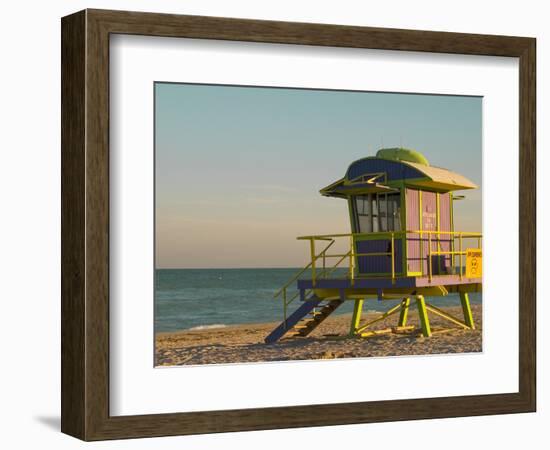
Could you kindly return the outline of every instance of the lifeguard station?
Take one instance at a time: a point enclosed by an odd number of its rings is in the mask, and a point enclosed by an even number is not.
[[[350,328],[351,336],[367,337],[383,333],[414,331],[414,327],[406,325],[409,307],[417,307],[421,326],[419,331],[425,338],[432,335],[428,313],[436,314],[457,326],[467,329],[475,329],[468,294],[482,290],[482,233],[455,231],[453,216],[453,202],[464,197],[453,195],[455,191],[478,188],[475,184],[463,176],[445,169],[431,166],[422,153],[402,148],[379,149],[375,157],[367,157],[354,162],[349,167],[344,177],[321,190],[321,195],[343,199],[348,202],[352,233],[344,234],[297,237],[309,243],[310,262],[275,294],[283,302],[283,322],[265,338],[266,343],[272,343],[284,337],[306,336],[347,300],[355,302]],[[446,296],[450,292],[459,293],[464,319],[458,318],[427,302],[424,297]],[[399,303],[368,323],[360,322],[364,302],[370,299],[377,301],[401,299]],[[370,330],[373,324],[399,313],[396,326],[380,330]],[[336,241],[345,239],[347,251],[329,253]],[[289,315],[289,306],[297,300],[301,304]],[[291,289],[295,282],[298,290],[292,294]]]

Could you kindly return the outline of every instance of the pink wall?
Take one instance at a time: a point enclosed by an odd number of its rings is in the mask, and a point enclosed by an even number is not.
[[[417,230],[420,228],[418,211],[419,207],[419,201],[418,190],[407,188],[405,192],[406,204],[406,219],[405,230]],[[420,251],[419,240],[420,236],[417,234],[409,234],[407,237],[407,270],[416,272],[420,271]]]
[[[407,188],[405,193],[406,199],[406,230],[420,230],[420,215],[422,219],[422,231],[438,231],[437,214],[437,194],[433,192],[422,191],[422,210],[419,215],[419,190]],[[407,239],[407,267],[409,271],[420,272],[422,266],[424,274],[428,272],[428,260],[429,240],[428,235],[424,234],[420,242],[420,234],[408,234]],[[439,195],[440,220],[439,231],[451,231],[451,202],[449,193]],[[432,255],[432,274],[445,273],[451,262],[451,258],[447,256]],[[432,251],[449,251],[451,247],[450,235],[441,235],[439,243],[436,234],[432,234]]]
[[[450,192],[445,194],[440,194],[440,198],[439,202],[440,206],[440,231],[452,231],[451,220],[451,210],[452,206]],[[440,247],[442,251],[451,251],[451,241],[452,243],[451,235],[444,235],[440,235]],[[447,272],[452,263],[452,259],[450,255],[441,256],[440,262],[443,272]]]

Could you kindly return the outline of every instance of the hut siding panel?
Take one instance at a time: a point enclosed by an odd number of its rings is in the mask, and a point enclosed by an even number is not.
[[[439,227],[440,231],[452,231],[451,226],[451,202],[450,193],[440,194],[439,208],[440,210]],[[452,259],[450,255],[442,255],[440,258],[441,273],[449,273],[450,268],[452,263]],[[442,234],[440,237],[440,247],[442,251],[451,251],[451,235]]]
[[[422,191],[422,231],[437,231],[437,218],[436,213],[437,209],[436,202],[436,195],[434,192]],[[430,243],[429,236],[427,233],[422,236],[424,273],[428,273],[429,268],[428,265],[428,255]],[[434,251],[437,249],[436,234],[431,234],[431,246]],[[432,256],[432,271],[437,268],[437,255]]]
[[[361,256],[357,258],[358,260],[358,268],[359,274],[391,274],[391,256]],[[366,253],[389,252],[391,251],[391,244],[389,239],[378,239],[376,240],[372,240],[356,241],[357,253]],[[394,269],[396,274],[402,273],[402,239],[394,239],[395,265]]]
[[[419,219],[419,197],[418,190],[414,189],[406,188],[405,196],[406,206],[406,223],[404,228],[408,230],[417,230],[420,228]],[[409,234],[407,237],[407,270],[410,272],[420,272],[420,256],[419,234]]]
[[[437,196],[435,192],[422,191],[422,228],[419,222],[419,190],[407,188],[405,193],[406,201],[406,230],[412,230],[437,231],[438,227],[437,208]],[[409,272],[428,272],[428,257],[429,239],[427,234],[423,234],[421,239],[419,234],[408,234],[407,239],[407,268]],[[449,193],[440,194],[439,231],[451,231],[451,202]],[[432,274],[447,273],[451,264],[451,256],[443,256],[433,255],[432,260]],[[451,247],[451,235],[442,235],[438,248],[437,236],[432,234],[432,251],[436,251],[439,247],[442,251],[449,251]]]
[[[439,195],[439,217],[437,217],[437,193],[428,191],[422,191],[422,210],[419,214],[419,189],[405,188],[406,222],[404,229],[411,230],[436,231],[451,231],[451,198],[449,193],[443,193]],[[408,234],[406,244],[407,257],[405,270],[409,272],[419,272],[428,273],[428,254],[429,240],[427,234],[423,234],[422,239],[419,234]],[[359,274],[391,273],[391,260],[387,257],[359,257],[357,262]],[[382,239],[380,240],[357,241],[357,253],[384,252],[389,251],[389,240]],[[449,273],[452,262],[452,258],[448,255],[432,255],[432,271],[433,275]],[[445,251],[450,251],[452,247],[452,240],[451,235],[441,235],[438,243],[437,234],[432,234],[432,251],[440,250]],[[396,258],[395,265],[395,273],[403,272],[401,239],[395,239],[395,246]],[[422,227],[420,223],[420,217],[422,217]]]

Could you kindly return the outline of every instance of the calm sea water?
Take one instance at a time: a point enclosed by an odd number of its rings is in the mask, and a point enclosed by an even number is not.
[[[234,324],[282,321],[282,303],[280,298],[274,299],[273,294],[298,272],[297,268],[285,269],[157,269],[155,276],[155,331],[163,332],[196,328],[217,327]],[[364,312],[384,310],[399,301],[384,301],[370,300],[365,303]],[[438,297],[435,303],[439,306],[460,305],[458,294],[451,294],[446,297]],[[334,314],[343,314],[352,312],[353,302],[350,301],[341,306]],[[481,303],[482,297],[481,293],[474,293],[469,296],[472,303]],[[289,313],[299,306],[299,299],[289,306]]]

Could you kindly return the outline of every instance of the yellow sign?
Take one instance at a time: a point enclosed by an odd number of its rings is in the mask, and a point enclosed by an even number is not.
[[[466,278],[478,278],[482,277],[482,253],[481,249],[466,249]]]

